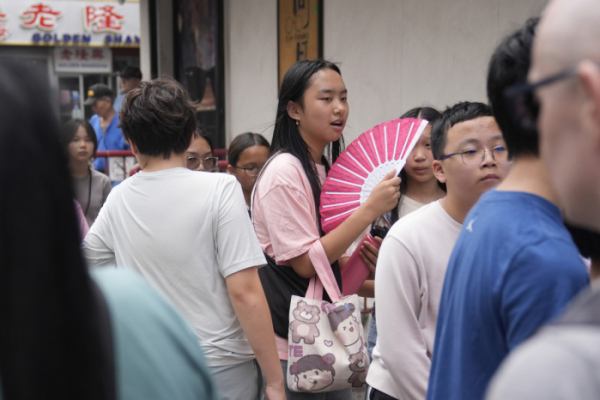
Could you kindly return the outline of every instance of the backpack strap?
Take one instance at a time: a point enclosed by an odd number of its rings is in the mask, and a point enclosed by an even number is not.
[[[320,240],[316,240],[311,246],[308,252],[311,262],[317,273],[310,281],[306,296],[306,297],[315,299],[316,300],[322,300],[323,287],[326,290],[332,302],[337,302],[342,298],[342,294],[336,280],[325,251]]]

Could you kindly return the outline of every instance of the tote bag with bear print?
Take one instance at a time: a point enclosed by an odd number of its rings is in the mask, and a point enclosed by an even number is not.
[[[312,262],[318,274],[311,279],[306,297],[292,296],[289,315],[287,384],[290,391],[314,393],[334,391],[361,387],[365,384],[369,363],[360,316],[359,298],[356,294],[343,297],[340,291],[328,261],[322,251],[322,257],[317,256],[318,262]],[[322,300],[323,286],[334,303],[330,303]]]

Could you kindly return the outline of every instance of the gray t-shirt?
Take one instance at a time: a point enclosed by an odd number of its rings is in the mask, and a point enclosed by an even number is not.
[[[596,290],[583,294],[558,324],[548,326],[522,345],[506,359],[490,384],[486,398],[488,400],[500,400],[509,399],[514,400],[537,399],[553,400],[600,399],[600,317],[600,291]]]
[[[119,267],[136,270],[169,299],[186,318],[196,333],[203,347],[209,367],[233,365],[253,360],[255,356],[238,320],[229,297],[225,280],[229,275],[251,267],[264,265],[266,261],[250,221],[241,188],[235,177],[224,174],[191,171],[185,168],[175,168],[154,172],[140,172],[115,187],[85,239],[83,246],[84,254],[90,266],[101,266],[116,263]]]
[[[90,228],[97,217],[99,212],[106,200],[111,190],[111,186],[110,179],[104,174],[92,169],[91,174],[83,178],[72,177],[72,179],[75,195],[75,199],[81,207],[85,215],[87,222]]]

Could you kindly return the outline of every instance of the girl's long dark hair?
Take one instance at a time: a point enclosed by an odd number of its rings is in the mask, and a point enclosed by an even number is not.
[[[290,117],[287,111],[287,106],[290,101],[297,103],[302,107],[304,91],[312,84],[312,78],[315,73],[323,69],[330,69],[341,75],[339,68],[331,62],[321,59],[303,60],[297,62],[286,72],[281,86],[274,130],[270,151],[271,156],[279,152],[289,153],[299,159],[310,183],[316,209],[319,214],[321,185],[314,161],[312,160],[308,146],[301,136],[295,120]],[[328,157],[333,164],[344,147],[343,136],[336,141],[331,143],[326,148],[327,158],[324,154],[321,160],[327,172],[329,172],[330,166]],[[321,222],[319,217],[319,229],[322,236]]]
[[[103,350],[99,317],[100,308],[92,292],[93,286],[79,249],[80,241],[66,156],[59,142],[58,120],[47,83],[26,66],[4,60],[0,65],[0,119],[4,127],[0,132],[0,191],[0,261],[0,377],[3,399],[79,398],[84,399],[101,399],[110,398],[108,382],[111,376],[110,356]]]
[[[441,113],[432,107],[419,107],[408,110],[399,118],[415,118],[427,120],[429,122],[429,126],[432,126],[435,121],[441,117]],[[401,204],[402,197],[407,192],[407,180],[408,182],[406,171],[403,169],[400,173],[401,182],[400,187],[400,193],[401,193],[398,204]],[[397,205],[391,212],[391,216],[390,223],[393,225],[399,218],[399,208]],[[446,185],[438,181],[438,185],[446,192]]]

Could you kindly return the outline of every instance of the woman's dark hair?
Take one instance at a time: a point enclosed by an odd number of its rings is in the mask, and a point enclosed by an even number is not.
[[[197,126],[196,130],[194,132],[194,138],[198,138],[199,137],[204,139],[208,144],[212,154],[214,150],[212,139],[210,135],[205,129],[200,126]]]
[[[93,143],[94,146],[93,151],[93,157],[95,157],[98,145],[96,134],[93,128],[90,123],[82,119],[72,119],[63,124],[60,131],[60,140],[64,151],[68,156],[68,148],[69,144],[72,140],[80,126],[84,127],[87,133],[88,137]]]
[[[112,357],[102,345],[100,317],[101,308],[93,292],[95,288],[89,276],[80,251],[80,238],[66,156],[59,141],[59,124],[49,87],[29,66],[10,61],[0,63],[0,119],[4,123],[0,134],[0,157],[3,161],[0,168],[0,257],[2,261],[0,269],[0,376],[3,399],[32,399],[53,398],[105,399],[111,397],[109,381],[114,378]],[[23,160],[36,159],[35,165]]]
[[[526,82],[531,60],[531,50],[539,18],[531,18],[518,30],[505,38],[496,49],[490,60],[487,79],[487,93],[495,119],[503,135],[509,154],[511,158],[523,155],[539,156],[539,141],[537,133],[524,131],[512,121],[504,95],[505,89],[514,84]]]
[[[299,159],[309,180],[317,213],[319,213],[321,185],[315,164],[310,155],[308,146],[301,136],[295,120],[290,117],[287,110],[288,103],[292,101],[303,107],[303,96],[306,90],[313,82],[313,75],[323,69],[330,69],[341,75],[339,68],[331,62],[321,59],[301,60],[292,65],[285,75],[281,87],[270,154],[272,156],[279,152],[289,153]],[[343,149],[343,136],[336,141],[331,143],[327,146],[326,152],[333,164]],[[323,155],[321,160],[328,174],[330,167],[327,157]],[[320,216],[318,219],[319,229],[322,235]]]
[[[431,107],[416,107],[405,112],[400,118],[415,118],[427,120],[430,126],[441,117],[441,113],[437,110]],[[407,187],[408,178],[405,170],[403,168],[399,175],[402,180],[400,186],[400,191],[401,195],[397,204],[401,204],[402,196],[406,193],[408,186]],[[391,212],[391,218],[390,223],[393,225],[399,218],[399,208],[397,205]],[[446,185],[438,181],[438,186],[446,192]]]
[[[228,152],[228,163],[234,167],[236,166],[240,156],[244,150],[253,146],[263,146],[268,148],[270,147],[269,143],[262,135],[255,133],[250,132],[246,132],[236,136],[230,144]]]
[[[166,160],[172,153],[183,154],[188,148],[196,127],[195,110],[187,92],[178,82],[171,78],[158,78],[150,81],[142,81],[139,86],[131,90],[125,97],[119,114],[120,124],[125,139],[130,140],[137,146],[141,154],[153,157],[162,155]]]

